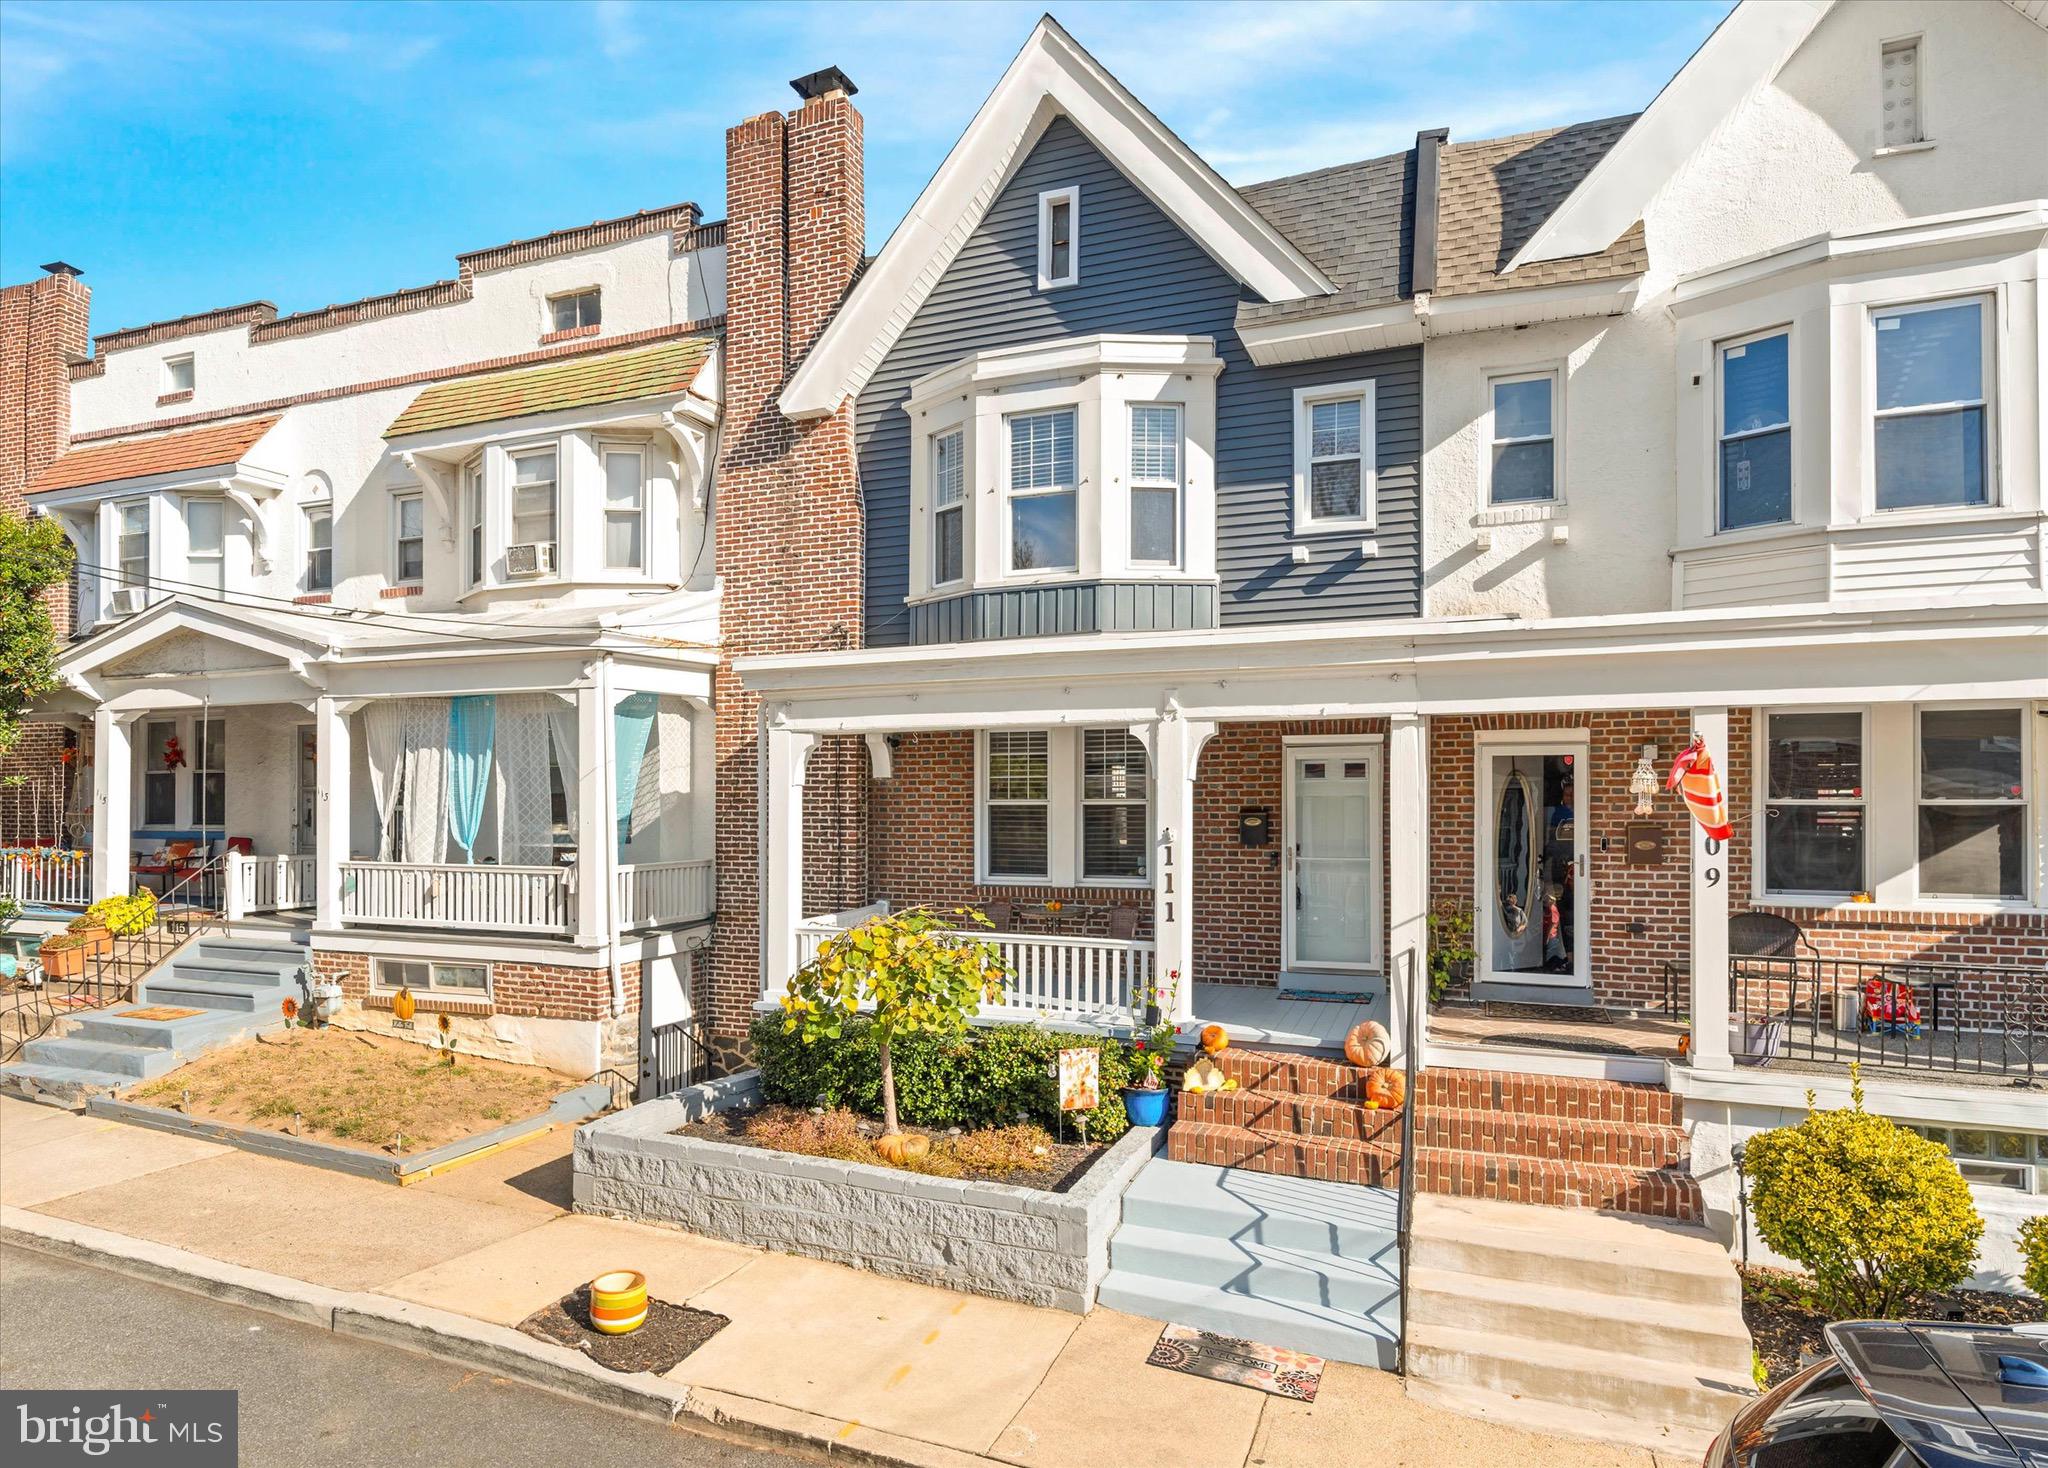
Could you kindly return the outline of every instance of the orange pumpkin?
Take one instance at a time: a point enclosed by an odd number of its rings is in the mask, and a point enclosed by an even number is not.
[[[1227,1031],[1221,1024],[1208,1024],[1203,1027],[1200,1034],[1200,1044],[1205,1053],[1213,1055],[1228,1048],[1229,1042]]]
[[[1401,1072],[1385,1068],[1371,1070],[1366,1083],[1367,1104],[1390,1109],[1399,1109],[1405,1100],[1405,1081]]]
[[[874,1150],[884,1161],[895,1166],[903,1166],[912,1161],[921,1159],[929,1153],[931,1144],[929,1138],[921,1133],[898,1133],[881,1135],[874,1143]]]
[[[1375,1021],[1367,1020],[1351,1028],[1344,1041],[1344,1051],[1347,1059],[1352,1065],[1367,1068],[1383,1065],[1389,1057],[1391,1047],[1389,1034],[1384,1026]]]
[[[396,1019],[403,1021],[412,1021],[416,1012],[416,1001],[411,989],[402,986],[394,995],[392,1003],[392,1010]]]

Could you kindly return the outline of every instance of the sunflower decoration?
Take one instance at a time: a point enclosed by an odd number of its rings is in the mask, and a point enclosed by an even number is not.
[[[287,996],[281,1002],[281,1012],[285,1022],[288,1027],[296,1023],[299,1012],[299,1005],[295,998]]]

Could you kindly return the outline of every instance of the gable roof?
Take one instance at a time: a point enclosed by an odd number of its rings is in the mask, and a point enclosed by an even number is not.
[[[1649,263],[1643,225],[1639,217],[1604,250],[1567,258],[1535,262],[1506,275],[1508,262],[1628,130],[1636,118],[1628,116],[1467,143],[1447,143],[1442,150],[1436,295],[1447,296],[1640,275]]]
[[[233,467],[280,421],[281,414],[182,431],[72,448],[48,466],[29,488],[29,493],[43,493],[166,473]]]
[[[1012,169],[1054,116],[1064,115],[1173,221],[1244,285],[1270,302],[1326,295],[1338,289],[1326,273],[1167,128],[1050,17],[1045,15],[891,237],[784,387],[779,404],[791,418],[813,418],[830,414],[865,384],[982,219]]]
[[[1337,287],[1331,294],[1285,301],[1245,301],[1237,308],[1239,322],[1278,321],[1397,301],[1410,295],[1416,182],[1415,153],[1406,151],[1245,186],[1238,193],[1298,247]]]
[[[566,361],[540,367],[445,382],[423,390],[385,431],[387,440],[429,431],[643,398],[681,395],[692,385],[719,336],[708,331],[641,349]]]

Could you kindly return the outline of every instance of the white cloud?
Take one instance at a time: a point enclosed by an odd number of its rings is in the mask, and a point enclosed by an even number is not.
[[[620,61],[637,52],[643,43],[631,0],[599,0],[592,10],[602,52],[609,60]]]

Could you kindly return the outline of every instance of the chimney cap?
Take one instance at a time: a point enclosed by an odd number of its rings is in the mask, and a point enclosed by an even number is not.
[[[82,269],[61,260],[44,264],[41,268],[48,274],[61,276],[78,277],[84,273]]]
[[[836,90],[850,97],[857,93],[858,88],[838,66],[829,66],[823,69],[793,80],[789,83],[801,98],[807,101],[821,98]]]

